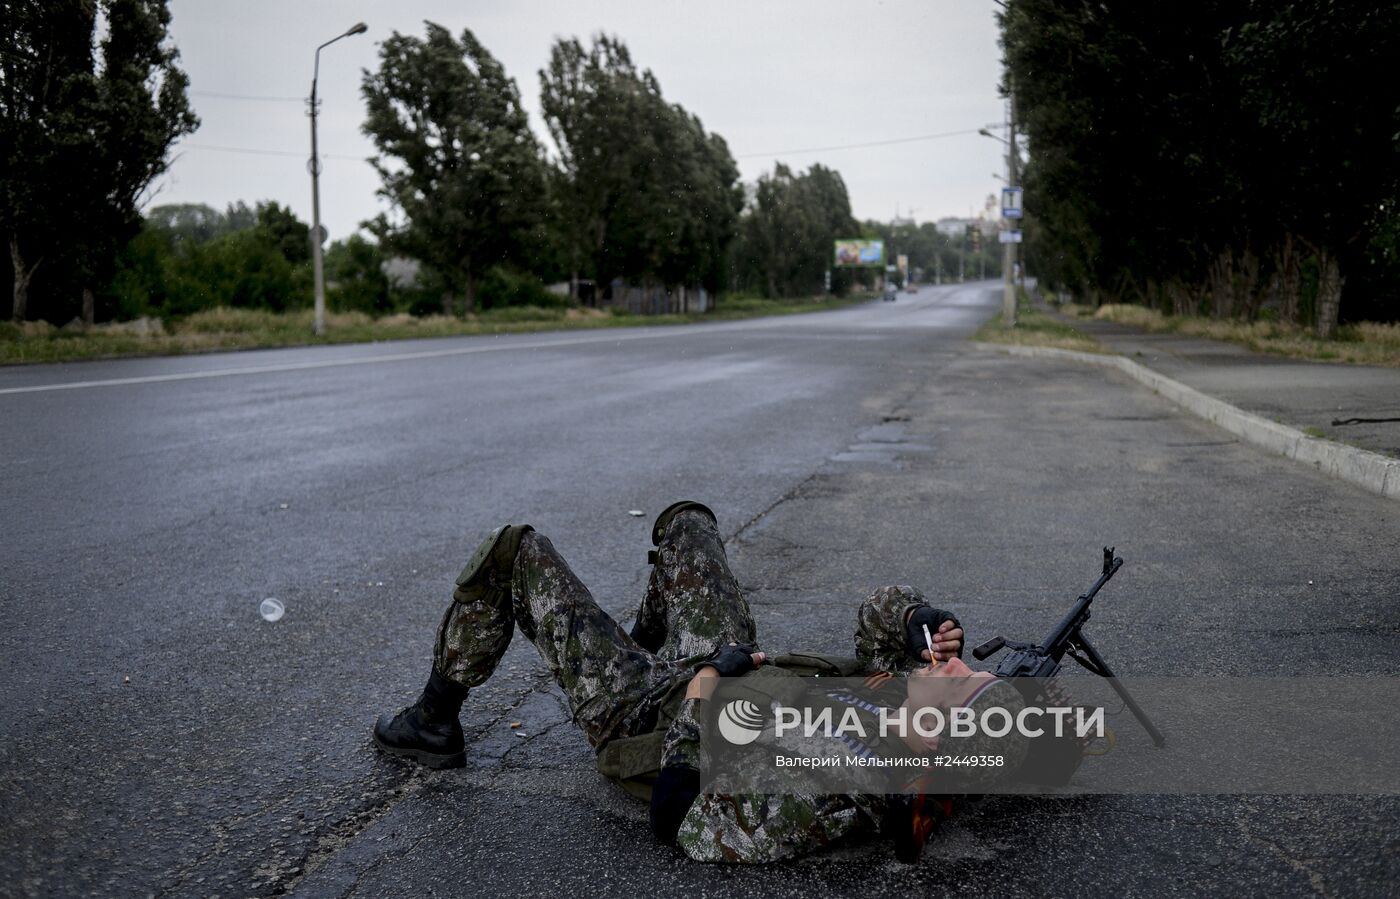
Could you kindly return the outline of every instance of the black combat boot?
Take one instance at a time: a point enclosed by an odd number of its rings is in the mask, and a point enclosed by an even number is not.
[[[460,767],[464,765],[464,738],[458,717],[462,703],[468,695],[467,688],[433,671],[418,701],[392,717],[388,715],[381,716],[375,725],[373,737],[375,744],[385,753],[411,759],[435,769]]]

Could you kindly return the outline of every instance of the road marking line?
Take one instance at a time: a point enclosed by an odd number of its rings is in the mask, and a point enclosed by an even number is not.
[[[0,389],[0,395],[100,387],[118,386],[304,370],[363,364],[373,364],[523,349],[545,349],[553,347],[603,343],[668,336],[663,329],[651,331],[595,337],[484,346],[479,345],[421,352],[277,364],[252,367],[208,370],[133,377],[46,384]]]
[[[251,367],[172,373],[168,374],[44,384],[0,389],[0,395],[7,395],[65,390],[120,386],[307,370],[354,365],[394,362],[523,349],[538,349],[667,337],[732,330],[738,328],[758,330],[776,327],[786,322],[787,316],[747,322],[717,322],[710,325],[689,326],[682,331],[664,327],[604,336],[577,337],[556,340],[515,343],[503,346],[472,346],[422,352],[279,364]],[[910,311],[925,307],[905,307]]]

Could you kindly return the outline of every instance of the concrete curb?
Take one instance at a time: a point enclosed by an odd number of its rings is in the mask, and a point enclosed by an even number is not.
[[[1400,461],[1372,452],[1310,436],[1297,429],[1268,420],[1203,393],[1119,355],[1088,353],[1042,347],[980,343],[978,347],[1031,358],[1058,359],[1118,370],[1188,411],[1265,450],[1315,467],[1324,472],[1387,498],[1400,500]]]

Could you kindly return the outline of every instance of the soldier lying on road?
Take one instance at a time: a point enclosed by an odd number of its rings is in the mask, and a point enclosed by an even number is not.
[[[729,568],[714,514],[700,503],[682,502],[665,509],[654,523],[651,578],[630,636],[601,608],[545,537],[519,524],[499,528],[480,545],[464,569],[438,631],[433,669],[419,700],[396,715],[379,718],[373,737],[380,750],[440,769],[464,764],[464,739],[458,716],[470,689],[488,681],[505,652],[516,626],[533,644],[570,703],[575,721],[599,756],[599,768],[639,794],[650,794],[652,827],[658,837],[702,861],[765,862],[801,855],[853,834],[877,829],[893,840],[900,860],[916,861],[927,836],[945,812],[943,804],[918,795],[699,795],[700,722],[719,678],[741,676],[772,660],[758,648],[752,614]],[[990,673],[973,672],[960,662],[964,631],[951,613],[929,607],[916,589],[894,585],[876,590],[859,607],[852,674],[886,672],[953,678],[959,690],[988,692]],[[937,665],[929,668],[923,627],[931,632]],[[997,695],[1016,693],[1009,684],[996,681]]]

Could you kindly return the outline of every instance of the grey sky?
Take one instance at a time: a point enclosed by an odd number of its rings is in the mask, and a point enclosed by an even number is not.
[[[795,151],[975,129],[1002,120],[999,52],[992,0],[849,0],[842,2],[675,0],[483,0],[479,2],[338,0],[172,0],[173,32],[203,126],[177,147],[175,163],[157,183],[151,203],[202,202],[221,208],[233,201],[278,200],[310,220],[310,186],[305,164],[310,134],[303,101],[229,99],[215,94],[294,99],[308,95],[314,47],[363,19],[370,31],[340,41],[322,52],[321,80],[322,215],[333,239],[344,237],[379,211],[378,178],[365,161],[373,147],[362,133],[361,70],[377,66],[377,43],[394,31],[421,35],[423,19],[435,21],[457,33],[469,27],[516,81],[534,128],[549,147],[538,105],[538,75],[556,38],[606,31],[624,39],[638,65],[655,72],[666,98],[699,115],[707,129],[725,136],[747,182],[772,169],[776,158],[798,169],[820,161],[845,177],[856,217],[889,220],[897,209],[922,221],[977,211],[999,186],[991,174],[1004,168],[1001,144],[975,134],[847,150]],[[288,154],[252,154],[212,148],[240,148]]]

